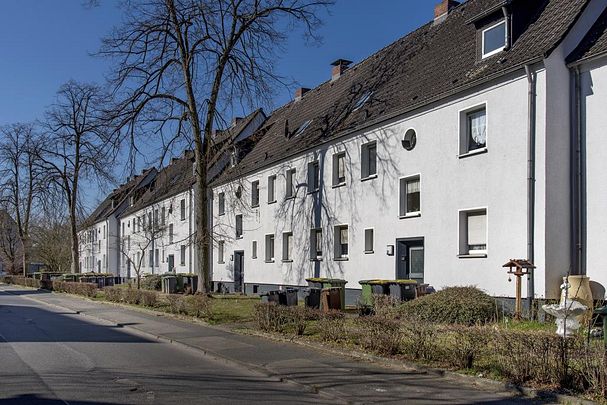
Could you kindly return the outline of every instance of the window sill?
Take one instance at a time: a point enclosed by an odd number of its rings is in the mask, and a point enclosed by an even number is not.
[[[270,204],[274,204],[278,201],[276,200],[272,200],[274,201],[268,201],[267,204],[270,205]]]
[[[370,251],[364,251],[364,254],[374,254],[374,251],[372,250]]]
[[[291,200],[295,199],[295,196],[286,196],[285,199],[285,201]]]
[[[347,257],[341,257],[337,258],[334,258],[334,261],[347,261],[350,259]]]
[[[368,177],[361,178],[361,182],[363,182],[375,179],[378,177],[377,174],[372,174],[374,175],[366,176]]]
[[[416,218],[421,217],[421,212],[415,212],[413,213],[407,213],[409,214],[399,216],[399,219],[401,219]]]
[[[323,259],[319,257],[320,258],[310,258],[310,261],[313,262],[319,262],[323,261]]]
[[[283,258],[282,263],[291,263],[294,261],[291,259],[284,259]]]
[[[269,260],[265,260],[265,263],[275,263],[275,260],[273,259]]]
[[[219,261],[218,264],[225,264],[225,261]]]
[[[319,189],[317,188],[312,190],[311,190],[307,192],[308,195],[318,193],[319,191]]]
[[[477,254],[461,254],[457,256],[457,257],[461,259],[478,258],[487,258],[487,254],[485,253],[479,253]]]
[[[487,153],[488,151],[487,147],[483,147],[485,148],[481,148],[477,149],[458,155],[459,160],[460,159],[477,155]]]
[[[251,208],[258,208],[259,206],[259,204],[254,204],[256,205],[251,205]]]
[[[241,236],[236,236],[235,239],[238,240],[243,239],[243,238],[242,234]]]
[[[332,185],[332,187],[333,189],[342,187],[346,186],[346,183],[344,182],[342,183]]]

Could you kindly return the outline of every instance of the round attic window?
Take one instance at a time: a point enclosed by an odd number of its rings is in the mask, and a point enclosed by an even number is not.
[[[412,128],[407,130],[402,141],[402,145],[405,149],[409,151],[413,150],[416,145],[416,143],[417,139],[415,130]]]

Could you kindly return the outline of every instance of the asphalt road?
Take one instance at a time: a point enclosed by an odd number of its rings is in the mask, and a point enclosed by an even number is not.
[[[109,324],[65,312],[0,290],[0,404],[141,404],[248,403],[255,402],[278,403],[302,403],[335,402],[306,391],[299,386],[281,382],[214,360],[177,346],[136,335]]]

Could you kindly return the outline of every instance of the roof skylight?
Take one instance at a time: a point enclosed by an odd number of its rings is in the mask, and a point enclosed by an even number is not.
[[[359,109],[365,105],[370,99],[373,94],[374,93],[370,90],[366,90],[357,101],[354,106],[353,111],[355,111]]]
[[[304,132],[310,125],[312,122],[312,120],[310,119],[308,120],[307,120],[299,126],[299,127],[295,132],[293,136],[297,136]]]

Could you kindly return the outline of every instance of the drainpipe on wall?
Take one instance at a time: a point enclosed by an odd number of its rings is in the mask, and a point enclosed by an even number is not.
[[[571,273],[575,275],[581,275],[585,274],[583,231],[584,224],[583,219],[583,182],[582,153],[581,86],[581,79],[579,66],[575,66],[573,74],[574,78],[574,112],[573,110],[574,123],[572,127],[573,133],[572,137],[574,156],[572,156],[571,181],[572,187],[571,193],[572,199],[572,232],[571,237],[573,249],[573,259],[571,269]]]
[[[527,205],[527,258],[531,263],[535,263],[534,254],[535,212],[535,159],[536,137],[536,74],[531,69],[530,65],[525,65],[525,72],[527,76],[528,84],[528,119],[527,172],[527,194],[528,198]],[[531,311],[533,299],[535,294],[534,281],[534,270],[530,269],[528,277],[528,281],[527,290],[529,310]]]
[[[511,46],[511,36],[512,38],[511,30],[511,18],[510,13],[507,6],[502,6],[502,11],[504,16],[505,26],[505,44],[506,44],[504,48],[505,51],[509,50]]]
[[[193,207],[192,188],[190,188],[188,192],[189,206],[188,211],[188,246],[189,274],[193,274],[192,249],[192,221]]]

